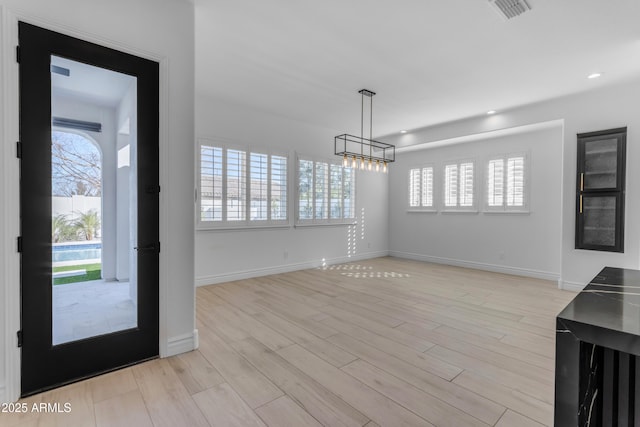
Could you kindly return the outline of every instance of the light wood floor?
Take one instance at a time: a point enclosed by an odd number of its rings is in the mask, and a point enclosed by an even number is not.
[[[396,426],[406,425],[522,427],[552,425],[554,370],[554,316],[576,295],[558,290],[552,282],[389,258],[379,259],[222,284],[197,289],[197,323],[200,335],[200,350],[172,358],[152,361],[26,399],[24,403],[72,403],[70,414],[0,415],[0,425],[115,426],[293,426]]]

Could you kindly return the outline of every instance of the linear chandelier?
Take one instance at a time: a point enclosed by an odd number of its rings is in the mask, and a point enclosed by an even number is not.
[[[334,137],[334,150],[335,154],[343,157],[343,166],[348,167],[350,162],[353,169],[358,167],[362,170],[366,169],[371,171],[375,168],[376,173],[381,170],[386,174],[388,170],[388,163],[395,161],[395,145],[373,140],[372,137],[372,98],[376,93],[367,89],[363,89],[357,92],[361,94],[361,133],[359,137],[345,133]],[[365,96],[370,98],[370,129],[369,138],[364,138],[364,98]]]

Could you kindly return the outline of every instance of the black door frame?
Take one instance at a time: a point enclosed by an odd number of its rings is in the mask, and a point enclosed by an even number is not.
[[[21,261],[21,328],[22,332],[21,367],[21,395],[25,396],[155,357],[159,355],[159,74],[159,64],[155,62],[25,23],[19,21],[20,59],[20,138],[22,149],[20,197],[22,248]],[[138,328],[53,346],[51,332],[52,315],[51,266],[51,97],[50,55],[59,56],[137,77],[137,111],[138,127],[137,140],[138,244],[143,250],[138,251],[138,315]]]

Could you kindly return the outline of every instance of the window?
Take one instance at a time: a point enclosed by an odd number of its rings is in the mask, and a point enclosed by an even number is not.
[[[355,218],[355,174],[351,168],[346,168],[339,164],[323,161],[317,161],[298,158],[298,189],[297,212],[297,224],[316,224],[349,223],[351,219]]]
[[[433,176],[434,172],[433,167],[424,167],[422,168],[414,168],[409,171],[409,208],[413,210],[416,209],[426,209],[434,207],[433,192]]]
[[[471,210],[475,207],[474,202],[474,162],[462,162],[446,164],[444,168],[444,210]]]
[[[523,155],[507,156],[490,159],[487,164],[487,198],[486,202],[488,211],[522,211],[526,209],[525,186],[525,173],[526,157]]]
[[[286,224],[288,220],[287,199],[287,156],[264,152],[226,147],[221,144],[200,143],[199,221],[200,225],[211,227],[229,227]]]

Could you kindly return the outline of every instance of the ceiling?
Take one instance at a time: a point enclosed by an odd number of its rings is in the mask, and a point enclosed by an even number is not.
[[[378,92],[373,99],[373,132],[376,137],[483,114],[490,109],[498,111],[555,97],[640,78],[640,0],[528,0],[532,10],[511,20],[502,19],[486,0],[322,0],[195,0],[196,20],[196,90],[199,94],[344,132],[360,134],[360,89],[365,88]],[[604,73],[599,79],[586,79],[593,72]]]
[[[114,108],[121,102],[135,78],[131,76],[110,70],[52,55],[51,65],[60,67],[69,71],[69,75],[67,76],[52,72],[51,82],[55,95],[67,96]]]

